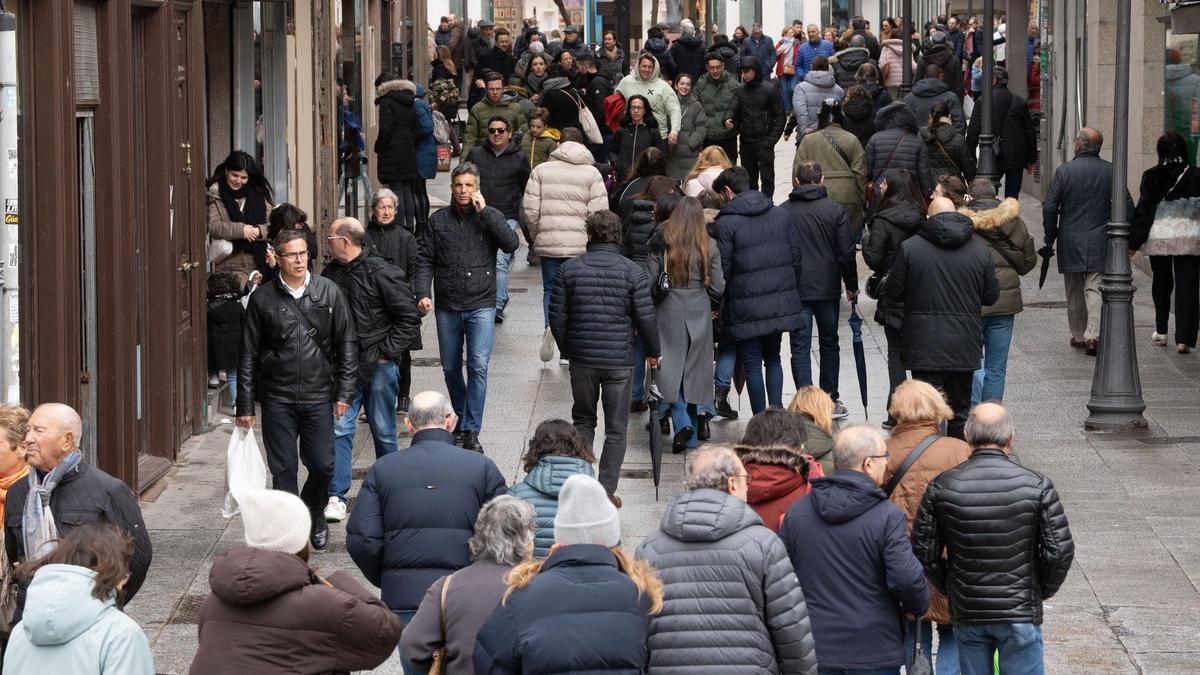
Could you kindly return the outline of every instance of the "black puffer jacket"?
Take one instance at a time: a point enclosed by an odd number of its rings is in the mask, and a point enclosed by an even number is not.
[[[506,219],[518,220],[521,203],[531,170],[528,159],[516,141],[511,141],[498,155],[487,142],[472,148],[466,159],[478,167],[480,174],[480,189],[489,205],[501,211]]]
[[[709,55],[714,54],[721,58],[724,66],[724,73],[729,75],[736,79],[740,71],[740,66],[741,58],[736,47],[727,41],[722,43],[716,43],[709,47],[706,53],[706,60]]]
[[[1043,623],[1043,601],[1052,597],[1064,581],[1074,557],[1074,546],[1067,519],[1051,479],[1014,462],[1003,450],[992,447],[976,448],[967,461],[942,473],[929,484],[916,516],[912,533],[913,548],[930,581],[948,597],[952,624],[1009,623]]]
[[[345,263],[333,259],[321,274],[337,284],[349,304],[358,341],[358,386],[362,387],[370,381],[375,368],[380,358],[399,364],[406,351],[421,350],[421,315],[416,306],[413,293],[403,271],[366,248],[359,256]]]
[[[917,176],[922,189],[928,195],[935,187],[925,146],[918,135],[918,127],[912,110],[902,102],[896,102],[882,108],[876,115],[874,125],[876,131],[865,149],[868,179],[875,182],[885,169],[906,169]]]
[[[834,300],[840,297],[842,285],[848,290],[857,290],[858,286],[855,252],[849,221],[843,208],[828,197],[825,187],[820,185],[805,185],[794,188],[781,208],[788,212],[800,238],[804,270],[800,283],[800,296],[803,301]]]
[[[904,97],[903,102],[910,107],[919,126],[923,127],[928,124],[932,108],[939,102],[946,103],[950,111],[950,117],[955,128],[962,132],[966,131],[966,123],[958,98],[943,81],[934,78],[924,78],[916,83],[910,93]]]
[[[856,75],[858,68],[871,60],[870,51],[866,48],[850,47],[837,52],[831,60],[831,65],[837,84],[845,90],[857,84]]]
[[[647,246],[657,227],[653,214],[655,203],[649,200],[633,199],[624,207],[625,214],[622,240],[625,256],[645,267],[649,254]]]
[[[674,42],[668,51],[675,68],[674,74],[676,78],[683,73],[691,76],[694,84],[705,71],[705,57],[706,49],[702,40],[698,37],[691,37],[682,37]]]
[[[633,367],[633,342],[635,329],[647,356],[657,356],[661,354],[654,306],[650,294],[648,277],[643,267],[625,258],[617,244],[592,243],[585,254],[564,263],[560,269],[551,298],[550,313],[550,327],[563,357],[580,366],[612,369]]]
[[[904,314],[901,326],[904,366],[911,370],[946,371],[973,371],[978,368],[982,352],[981,306],[994,304],[999,297],[999,287],[989,248],[973,237],[974,228],[971,220],[958,212],[945,212],[926,219],[918,234],[903,243],[882,290],[892,303],[902,304]]]
[[[750,83],[743,83],[738,87],[726,115],[740,130],[742,143],[762,141],[774,144],[782,134],[786,120],[782,100],[774,82],[763,79],[763,69],[758,59],[752,56],[741,56],[742,67],[753,69],[756,74]]]
[[[976,170],[976,162],[974,154],[968,150],[966,143],[960,131],[950,124],[943,123],[935,127],[925,127],[919,130],[919,134],[926,147],[932,175],[936,176],[945,175],[960,176],[969,183],[974,178]]]
[[[941,79],[960,99],[963,95],[963,82],[961,61],[955,54],[954,45],[947,43],[931,46],[918,58],[916,73],[924,74],[927,66],[933,64],[940,66],[943,72]]]
[[[875,109],[872,100],[865,98],[857,98],[852,100],[844,100],[842,108],[844,119],[842,125],[844,129],[854,134],[865,149],[874,133],[874,123]]]
[[[800,294],[802,252],[800,238],[789,214],[760,191],[748,190],[736,196],[722,209],[715,223],[714,231],[721,257],[722,270],[726,283],[724,306],[725,332],[734,342],[795,329],[801,323]]]
[[[337,285],[329,279],[313,275],[300,299],[293,301],[280,278],[262,287],[250,297],[244,323],[236,404],[236,416],[254,416],[254,401],[277,401],[297,404],[350,403],[357,391],[357,345],[355,328],[349,305]],[[294,313],[293,306],[298,306],[317,333],[312,338],[308,337],[308,329]]]
[[[377,169],[380,182],[386,185],[405,180],[414,180],[420,178],[416,148],[416,139],[418,124],[417,114],[414,103],[415,97],[415,85],[409,80],[393,80],[382,84],[377,89],[376,104],[379,108],[379,131],[374,147],[378,162]]]
[[[863,243],[863,259],[876,275],[882,277],[888,274],[900,250],[901,244],[916,233],[924,221],[924,215],[911,206],[903,204],[882,209],[875,214],[868,226],[868,232]],[[886,297],[879,297],[874,318],[877,323],[899,330],[903,314],[903,304],[893,302]]]
[[[452,203],[431,215],[428,222],[428,237],[421,241],[421,264],[415,285],[418,298],[432,297],[431,286],[439,307],[455,311],[463,311],[494,307],[496,288],[496,254],[498,249],[510,254],[519,247],[519,238],[515,231],[509,228],[503,214],[490,205],[478,213],[470,204],[465,210]]]
[[[402,226],[399,219],[394,219],[389,225],[383,225],[372,219],[366,227],[365,248],[369,248],[388,262],[404,271],[406,280],[415,294],[414,284],[417,277],[420,260],[419,245],[414,233]]]

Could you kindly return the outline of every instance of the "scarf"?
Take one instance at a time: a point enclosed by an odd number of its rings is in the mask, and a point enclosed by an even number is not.
[[[530,94],[537,94],[542,92],[543,84],[547,78],[547,74],[537,75],[529,69],[526,79],[527,89]]]
[[[265,197],[257,188],[247,185],[236,191],[231,188],[225,180],[218,180],[219,194],[224,205],[231,222],[235,222],[257,226],[267,222],[268,217]],[[244,199],[243,205],[239,207],[237,200]]]
[[[79,466],[83,458],[80,450],[74,450],[65,456],[60,463],[49,472],[44,479],[39,480],[38,471],[29,471],[28,478],[30,489],[25,502],[22,517],[25,556],[25,560],[33,560],[53,550],[54,542],[59,536],[53,513],[50,508],[50,495],[64,477]]]
[[[22,463],[19,469],[10,475],[0,478],[0,521],[3,521],[4,511],[4,507],[6,500],[8,490],[19,480],[25,477],[29,472],[29,465]]]

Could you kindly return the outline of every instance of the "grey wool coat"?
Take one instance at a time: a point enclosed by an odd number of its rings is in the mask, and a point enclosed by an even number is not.
[[[681,493],[668,505],[658,530],[650,534],[637,548],[636,555],[658,569],[664,586],[663,612],[650,618],[649,651],[650,675],[690,675],[694,673],[720,673],[724,675],[758,675],[765,673],[788,675],[816,675],[817,659],[804,595],[782,542],[743,500],[710,488]]]
[[[663,301],[656,306],[660,343],[663,357],[655,376],[655,382],[663,395],[665,403],[672,403],[678,398],[681,386],[685,402],[699,404],[713,400],[713,346],[712,311],[723,295],[725,287],[720,255],[715,243],[708,239],[708,265],[709,285],[704,288],[699,265],[693,265],[692,274],[686,285],[675,279],[671,280],[672,288]],[[648,273],[652,284],[656,284],[664,267],[664,255],[662,238],[656,234],[649,243]]]
[[[680,98],[682,117],[677,143],[667,148],[668,175],[675,180],[681,182],[696,163],[700,150],[704,147],[707,132],[706,125],[705,110],[693,93],[685,98]]]

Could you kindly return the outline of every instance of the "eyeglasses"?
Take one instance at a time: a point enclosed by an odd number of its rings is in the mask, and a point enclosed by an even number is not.
[[[307,250],[295,252],[289,253],[278,253],[277,256],[285,260],[299,260],[305,258],[307,258],[309,254]]]
[[[889,451],[883,454],[879,455],[872,455],[867,457],[867,459],[873,459],[882,458],[890,461],[891,456]]]
[[[488,130],[489,134],[496,135],[500,135],[508,132],[507,128],[489,128]]]
[[[731,478],[743,478],[748,486],[752,481],[750,474],[736,474]]]

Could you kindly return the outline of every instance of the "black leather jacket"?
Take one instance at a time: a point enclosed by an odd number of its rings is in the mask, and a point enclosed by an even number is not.
[[[296,303],[317,332],[310,338],[295,311],[281,278],[269,283],[251,295],[244,321],[236,410],[236,416],[253,416],[255,401],[277,401],[303,405],[351,401],[357,390],[356,372],[357,364],[356,334],[348,303],[336,284],[328,279],[313,275],[305,292]]]
[[[1015,463],[999,448],[985,447],[976,449],[967,461],[942,473],[930,483],[917,513],[912,532],[913,549],[931,582],[948,597],[952,624],[1005,623],[1043,623],[1043,601],[1053,596],[1064,581],[1073,559],[1074,547],[1065,513],[1051,479]]]

